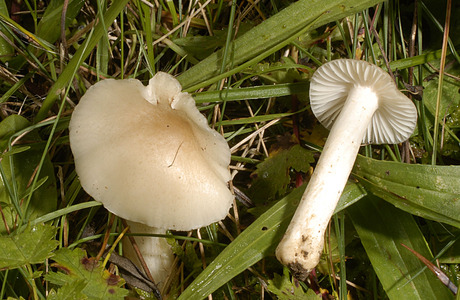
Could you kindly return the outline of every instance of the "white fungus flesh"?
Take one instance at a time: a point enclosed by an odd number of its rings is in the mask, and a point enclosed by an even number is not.
[[[168,74],[159,72],[150,81],[147,87],[136,79],[116,80],[110,79],[101,81],[89,88],[74,110],[70,124],[70,143],[74,157],[76,170],[84,190],[96,200],[102,202],[107,209],[118,216],[153,227],[175,230],[190,230],[205,226],[225,218],[233,201],[233,196],[226,185],[231,176],[228,168],[230,160],[230,150],[224,138],[209,127],[205,118],[196,108],[194,99],[188,94],[181,92],[181,87],[177,80]]]
[[[310,100],[312,111],[323,125],[331,130],[317,165],[288,228],[276,251],[277,258],[290,269],[298,279],[304,280],[320,260],[323,248],[325,231],[350,174],[360,147],[361,143],[385,144],[400,143],[409,138],[415,128],[417,116],[415,107],[411,101],[399,91],[390,76],[381,69],[364,61],[341,59],[324,64],[314,74],[310,83]]]

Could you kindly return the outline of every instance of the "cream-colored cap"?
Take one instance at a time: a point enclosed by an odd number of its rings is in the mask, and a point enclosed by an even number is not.
[[[233,196],[226,185],[231,176],[228,168],[230,161],[230,150],[223,137],[209,127],[205,118],[196,108],[194,99],[187,93],[182,93],[180,84],[175,78],[165,73],[159,72],[149,82],[147,87],[136,79],[117,80],[109,79],[101,81],[89,88],[73,112],[70,123],[70,144],[74,156],[76,170],[84,190],[96,200],[102,202],[109,211],[123,218],[153,227],[177,230],[189,230],[205,226],[225,218],[233,201]]]

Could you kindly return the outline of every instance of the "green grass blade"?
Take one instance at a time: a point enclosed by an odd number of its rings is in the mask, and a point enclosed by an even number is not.
[[[122,0],[118,1],[114,1],[108,10],[104,13],[104,24],[98,23],[95,28],[93,34],[86,47],[80,47],[69,62],[58,79],[50,89],[47,96],[42,105],[34,121],[38,122],[46,118],[49,110],[58,98],[60,91],[64,89],[73,75],[75,69],[78,68],[80,63],[85,60],[94,48],[105,33],[104,27],[109,27],[110,25],[123,9],[129,0]]]
[[[27,80],[29,80],[33,73],[28,73],[28,74],[19,80],[7,91],[0,97],[0,103],[4,103],[5,102],[18,90],[22,87]]]
[[[30,222],[30,225],[36,225],[34,224],[44,223],[68,214],[77,211],[84,209],[93,207],[102,206],[102,203],[95,201],[89,201],[64,208],[60,209],[39,217],[35,219]]]
[[[396,70],[400,70],[424,64],[428,62],[436,61],[437,60],[441,58],[442,50],[435,50],[437,51],[427,52],[427,53],[394,61],[390,62],[390,67],[393,71]],[[386,70],[386,66],[382,66],[382,69]]]
[[[213,103],[227,101],[234,101],[254,99],[261,99],[265,98],[286,96],[295,94],[308,93],[309,89],[309,84],[306,82],[299,82],[297,83],[281,84],[273,85],[257,86],[245,88],[231,89],[227,89],[220,91],[212,91],[193,94],[196,103]]]
[[[374,5],[380,2],[375,0],[359,0],[347,1],[343,0],[327,1],[317,1],[304,0],[294,3],[277,14],[273,16],[235,40],[230,47],[230,52],[228,56],[232,58],[231,61],[223,62],[223,49],[218,51],[177,77],[185,90],[218,75],[223,64],[227,67],[231,64],[235,66],[242,64],[268,51],[272,53],[278,50],[280,45],[289,40],[293,40],[305,27],[310,26],[315,20],[315,26],[320,26],[339,19]]]
[[[404,244],[413,249],[429,260],[433,258],[425,239],[412,216],[375,197],[366,197],[346,210],[350,216],[373,267],[384,288],[389,299],[414,299],[453,299],[453,295],[428,269],[416,276],[419,271],[425,267],[423,263],[409,251],[400,244]]]
[[[14,55],[14,49],[4,38],[0,36],[0,60],[1,62],[5,62],[12,58]],[[6,16],[8,16],[8,9],[6,4],[4,0],[0,0],[0,13]],[[1,30],[3,34],[5,31],[2,24],[0,24],[0,30]],[[8,39],[11,39],[10,36],[7,36]]]
[[[96,48],[96,64],[97,78],[100,78],[100,74],[107,74],[108,70],[109,58],[111,56],[109,52],[110,50],[110,43],[107,35],[103,35],[103,38],[99,40],[98,44]],[[107,3],[104,1],[97,1],[97,7],[98,9],[97,14],[101,22],[104,26],[103,28],[104,32],[107,32],[107,28],[105,25],[103,12],[106,11],[106,7]]]
[[[304,191],[305,185],[293,191],[287,196],[276,203],[276,204],[263,214],[253,223],[229,245],[220,254],[194,281],[181,295],[178,299],[199,299],[204,298],[216,290],[237,275],[263,258],[269,255],[273,255],[277,245],[284,233],[294,213],[298,203]],[[355,184],[347,185],[336,209],[336,212],[340,211],[362,198],[365,194],[361,187]]]
[[[382,161],[359,156],[356,162],[354,173],[365,187],[375,195],[391,203],[397,207],[412,214],[440,222],[443,222],[460,228],[460,166],[438,166],[406,164],[396,162]]]
[[[267,122],[275,119],[288,117],[301,112],[305,110],[305,109],[302,110],[297,112],[289,113],[270,114],[266,115],[262,115],[251,117],[235,119],[231,120],[226,120],[219,123],[223,126],[233,125],[246,124],[251,124],[261,122]]]
[[[144,37],[146,44],[147,51],[145,56],[145,60],[147,64],[152,77],[155,72],[155,62],[154,51],[153,47],[152,38],[154,34],[155,21],[154,16],[154,10],[145,4],[139,1],[139,7],[141,22],[143,27]]]
[[[61,17],[63,6],[63,1],[55,0],[49,3],[43,16],[38,24],[37,31],[37,35],[41,38],[52,44],[58,40],[60,36],[61,32]],[[65,22],[66,28],[73,21],[80,11],[85,1],[77,0],[70,0],[67,7],[66,18]]]

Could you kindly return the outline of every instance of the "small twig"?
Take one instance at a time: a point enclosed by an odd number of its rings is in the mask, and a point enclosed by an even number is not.
[[[444,72],[444,75],[457,81],[460,81],[460,77],[458,76],[456,76],[446,72]],[[429,62],[425,63],[430,67],[439,75],[440,70],[434,66]],[[450,64],[446,64],[446,66],[448,65]]]
[[[214,34],[207,17],[203,6],[198,0],[197,4],[199,5],[201,13],[202,16],[208,31],[209,35],[209,36],[213,36]]]
[[[61,15],[61,25],[60,23],[61,29],[61,43],[63,48],[64,54],[64,58],[68,59],[68,50],[65,32],[66,30],[65,22],[66,18],[67,9],[68,9],[69,0],[64,0]]]
[[[450,281],[449,277],[430,261],[419,253],[404,244],[401,243],[402,246],[407,249],[415,255],[430,271],[434,273],[441,282],[452,291],[452,293],[456,295],[458,291],[458,288]]]
[[[173,159],[170,165],[168,165],[168,168],[172,166],[173,166],[174,163],[176,159],[180,149],[184,141],[182,141],[178,147],[178,149],[177,149]]]
[[[348,280],[346,280],[347,285],[348,285],[356,289],[370,294],[372,292],[364,288],[359,286],[352,282]],[[336,278],[340,280],[341,280],[340,277],[341,276],[335,275]]]
[[[185,20],[169,31],[164,35],[158,39],[153,42],[153,45],[155,45],[159,43],[172,34],[182,27],[187,23],[201,11],[202,10],[197,10],[194,12],[185,19]],[[212,0],[207,0],[202,6],[203,8],[207,6]]]
[[[435,165],[437,160],[439,127],[439,122],[440,104],[442,97],[442,87],[444,75],[444,68],[445,70],[447,52],[450,24],[451,8],[452,2],[451,0],[447,0],[446,14],[445,21],[443,38],[442,47],[442,53],[440,63],[439,77],[438,86],[438,91],[436,99],[435,117],[433,133],[433,144],[432,159],[431,164]]]
[[[380,40],[379,34],[378,33],[373,25],[369,26],[371,27],[370,29],[373,34],[375,38],[380,51],[385,62],[385,64],[390,76],[391,76],[394,82],[396,82],[396,79],[394,74],[391,68],[390,67],[389,61],[384,49]],[[369,18],[372,24],[372,21],[369,16]]]
[[[203,265],[203,269],[205,269],[207,265],[206,262],[206,257],[204,248],[203,243],[199,242],[198,244],[200,252],[202,264]],[[201,232],[200,234],[200,229],[197,229],[197,237],[200,239],[202,239]]]
[[[236,152],[239,148],[249,140],[253,138],[256,134],[257,135],[264,130],[280,121],[280,118],[278,118],[271,121],[247,136],[241,141],[231,148],[231,153],[232,153]]]
[[[222,221],[217,222],[219,223],[221,230],[227,238],[229,238],[230,241],[233,241],[235,239],[231,234],[223,223]]]
[[[114,242],[110,249],[106,253],[106,255],[104,259],[103,264],[104,269],[109,259],[111,255],[115,249],[116,246],[120,241],[129,229],[129,227],[126,227],[120,234]]]
[[[155,281],[152,276],[148,267],[143,257],[135,240],[133,236],[131,236],[127,235],[128,238],[134,250],[145,273],[149,279],[150,280],[154,283],[155,283]],[[124,219],[123,221],[122,219],[122,223],[124,227],[129,227]],[[129,229],[128,229],[127,233],[131,233]]]
[[[113,223],[115,219],[115,215],[113,214],[112,214],[107,227],[103,242],[101,246],[101,248],[97,256],[96,257],[96,261],[99,261],[103,254],[104,254],[106,246],[107,246],[109,237],[110,237],[110,233]]]
[[[264,151],[265,156],[268,157],[269,155],[267,148],[264,142],[263,141],[263,137],[264,131],[262,131],[258,134],[259,136],[259,143],[261,143],[261,145]],[[254,117],[255,116],[249,102],[246,100],[245,99],[245,103],[248,110],[250,114],[250,117]],[[254,124],[256,130],[259,129],[259,124]]]
[[[409,57],[411,57],[415,56],[415,45],[417,30],[418,10],[418,0],[414,0],[414,8],[413,19],[410,38],[409,49]],[[413,73],[414,67],[410,67],[408,70],[409,74],[408,75],[408,84],[412,86],[413,84],[413,78],[414,74]],[[409,98],[412,99],[412,95],[409,95]]]
[[[8,222],[7,222],[1,206],[0,204],[0,212],[5,228],[5,229],[9,236],[10,232],[11,234],[8,224]]]

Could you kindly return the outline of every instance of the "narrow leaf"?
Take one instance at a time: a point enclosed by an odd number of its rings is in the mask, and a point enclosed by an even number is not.
[[[54,171],[54,167],[48,155],[45,158],[37,183],[33,189],[29,185],[43,154],[43,150],[44,146],[38,132],[32,131],[23,138],[29,143],[19,147],[13,147],[8,153],[7,157],[3,157],[0,164],[0,204],[2,207],[3,216],[8,226],[12,228],[14,223],[18,221],[16,216],[21,212],[27,216],[33,218],[38,217],[55,210],[57,205],[57,194],[56,181]],[[10,115],[0,123],[0,153],[9,149],[8,142],[11,136],[28,127],[30,124],[25,118],[19,115]],[[32,192],[31,201],[27,212],[23,212],[20,206],[20,200],[26,196],[30,196]],[[6,233],[4,222],[0,222],[0,233]],[[26,152],[24,147],[28,147]]]
[[[42,18],[40,20],[37,30],[37,35],[51,44],[55,42],[59,37],[61,33],[61,18],[64,2],[65,1],[53,0],[47,6]],[[65,25],[66,28],[74,19],[78,14],[83,6],[84,2],[83,0],[70,0],[67,5]]]
[[[263,214],[243,232],[229,245],[220,254],[192,283],[181,295],[179,299],[201,299],[206,297],[237,275],[263,258],[269,255],[273,255],[274,251],[285,231],[295,211],[299,201],[304,191],[305,185],[294,190],[287,196],[279,201]],[[348,184],[343,193],[335,212],[339,211],[362,198],[366,194],[358,184]]]
[[[460,228],[460,166],[440,166],[405,164],[396,162],[382,161],[359,156],[354,169],[354,173],[365,187],[375,195],[412,214],[440,222],[446,223]]]
[[[270,49],[271,54],[275,52],[287,41],[295,39],[300,32],[315,21],[314,28],[342,18],[379,3],[379,1],[373,0],[348,0],[320,1],[302,0],[292,4],[277,14],[269,18],[240,37],[235,40],[229,48],[234,50],[227,54],[233,60],[222,63],[224,49],[217,51],[202,61],[179,76],[178,78],[185,90],[218,74],[222,65],[227,66],[231,65],[236,66],[256,57]]]
[[[432,273],[436,275],[439,280],[447,287],[451,290],[453,294],[457,294],[457,288],[452,282],[447,275],[443,272],[439,268],[426,258],[416,251],[407,246],[403,244],[401,245],[405,247],[405,248],[412,252],[419,260],[425,264]]]
[[[350,216],[373,267],[389,298],[394,299],[452,299],[452,293],[427,269],[415,277],[418,272],[424,268],[424,264],[407,250],[402,244],[409,246],[428,259],[433,258],[425,239],[412,215],[407,213],[376,197],[368,196],[346,210]]]
[[[1,35],[0,38],[0,62],[4,63],[10,59],[14,57],[14,49]],[[0,13],[4,15],[8,16],[8,9],[5,0],[0,0]],[[1,24],[0,25],[0,29],[3,34],[7,31],[2,27],[5,25]],[[7,34],[7,38],[11,40],[11,37]]]
[[[50,89],[36,117],[35,122],[38,122],[42,120],[46,117],[49,110],[58,98],[60,91],[66,87],[70,79],[73,75],[75,71],[79,66],[79,63],[84,61],[95,47],[105,33],[104,28],[107,28],[125,7],[126,3],[130,0],[121,0],[119,1],[113,1],[110,8],[104,13],[104,23],[100,22],[97,24],[91,37],[87,44],[80,46],[68,64],[52,87]]]
[[[284,96],[303,93],[308,93],[309,89],[308,83],[304,82],[300,82],[296,83],[283,84],[259,86],[243,88],[229,89],[225,90],[204,92],[193,94],[196,103],[212,103],[226,101],[232,101],[267,98]]]
[[[305,109],[299,111],[290,113],[283,113],[273,114],[261,115],[252,117],[242,118],[230,120],[225,120],[219,123],[223,126],[225,126],[243,124],[251,124],[259,122],[267,122],[275,119],[288,117],[296,114],[299,113]]]

